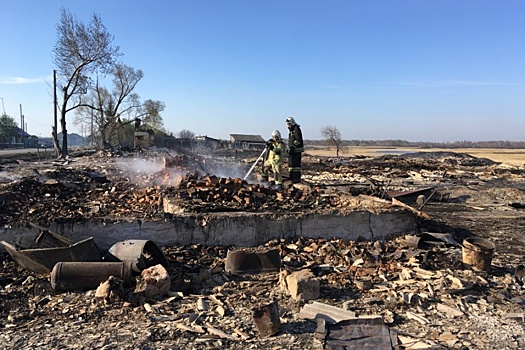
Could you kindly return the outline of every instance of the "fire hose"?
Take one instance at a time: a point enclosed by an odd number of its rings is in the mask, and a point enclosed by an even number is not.
[[[247,180],[246,179],[251,173],[255,167],[256,165],[262,157],[263,157],[267,150],[266,146],[260,155],[249,170],[245,176],[244,176],[243,180]]]

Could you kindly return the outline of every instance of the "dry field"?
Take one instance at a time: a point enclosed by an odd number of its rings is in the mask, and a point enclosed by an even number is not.
[[[487,158],[494,161],[516,166],[525,166],[525,149],[504,149],[482,148],[457,148],[453,149],[441,148],[422,148],[382,147],[366,147],[356,146],[345,149],[340,155],[345,157],[358,155],[367,156],[380,156],[386,154],[398,154],[418,152],[444,152],[465,153],[478,158]],[[335,156],[335,147],[329,147],[315,146],[315,148],[309,147],[306,148],[306,153],[317,156]]]

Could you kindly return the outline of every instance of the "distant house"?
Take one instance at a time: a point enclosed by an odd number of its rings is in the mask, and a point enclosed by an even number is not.
[[[38,137],[34,135],[32,135],[27,139],[26,143],[26,147],[29,148],[34,148],[39,147],[38,141],[39,141]]]
[[[230,134],[230,142],[233,149],[260,149],[264,148],[266,141],[259,135],[252,135],[234,134]]]
[[[208,149],[215,150],[227,147],[228,142],[227,141],[215,139],[207,136],[196,136],[193,138],[176,138],[170,135],[165,134],[155,138],[155,146],[164,148],[173,149],[179,149],[181,148],[191,150],[195,149],[196,147]]]
[[[15,127],[16,141],[18,143],[25,143],[25,142],[31,135],[27,133],[27,132],[17,127]]]
[[[0,148],[24,148],[28,139],[31,135],[26,132],[18,127],[14,126],[10,132],[10,136],[4,137],[0,141]]]
[[[72,134],[68,134],[68,145],[71,146],[84,146],[88,144],[88,143],[85,138],[80,135],[75,133],[70,133]]]
[[[194,138],[196,145],[204,146],[203,147],[215,150],[224,147],[223,145],[223,141],[206,136],[197,136]]]
[[[67,136],[67,141],[68,147],[71,146],[84,146],[88,144],[88,143],[85,138],[80,135],[76,133],[68,133]],[[62,132],[59,132],[57,136],[59,144],[62,145]]]
[[[53,147],[54,145],[54,141],[52,137],[38,137],[37,142],[37,147]],[[61,144],[61,138],[59,141],[60,141]]]
[[[162,148],[166,148],[170,149],[174,147],[178,147],[182,146],[180,140],[170,135],[162,133],[154,138],[154,146],[157,147]]]

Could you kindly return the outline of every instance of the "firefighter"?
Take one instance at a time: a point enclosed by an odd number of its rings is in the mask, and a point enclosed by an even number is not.
[[[281,138],[280,130],[274,130],[272,134],[272,138],[266,142],[267,152],[267,157],[263,165],[263,172],[262,176],[263,180],[268,181],[270,171],[273,175],[276,189],[282,189],[282,172],[283,154],[285,150],[285,146]]]
[[[299,123],[298,125],[292,116],[286,119],[286,123],[289,130],[288,145],[288,168],[290,180],[294,183],[299,183],[301,180],[301,153],[304,152],[304,147],[302,133]]]

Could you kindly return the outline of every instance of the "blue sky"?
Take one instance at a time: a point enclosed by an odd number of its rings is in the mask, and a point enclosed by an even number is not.
[[[0,0],[0,94],[5,112],[19,122],[21,105],[29,133],[44,137],[50,134],[53,119],[52,90],[52,50],[56,40],[61,7],[67,9],[81,21],[88,23],[94,13],[98,14],[124,55],[120,61],[145,73],[136,90],[142,99],[164,100],[166,108],[162,115],[166,129],[172,132],[188,129],[199,135],[228,139],[231,133],[258,134],[268,138],[275,128],[286,134],[285,118],[292,115],[301,126],[305,139],[321,139],[321,127],[335,125],[344,139],[430,141],[441,142],[495,140],[525,141],[525,0],[443,0],[438,1],[410,0],[231,0],[158,1],[102,0],[78,1]],[[81,132],[73,125],[72,113],[68,119],[68,132]]]

